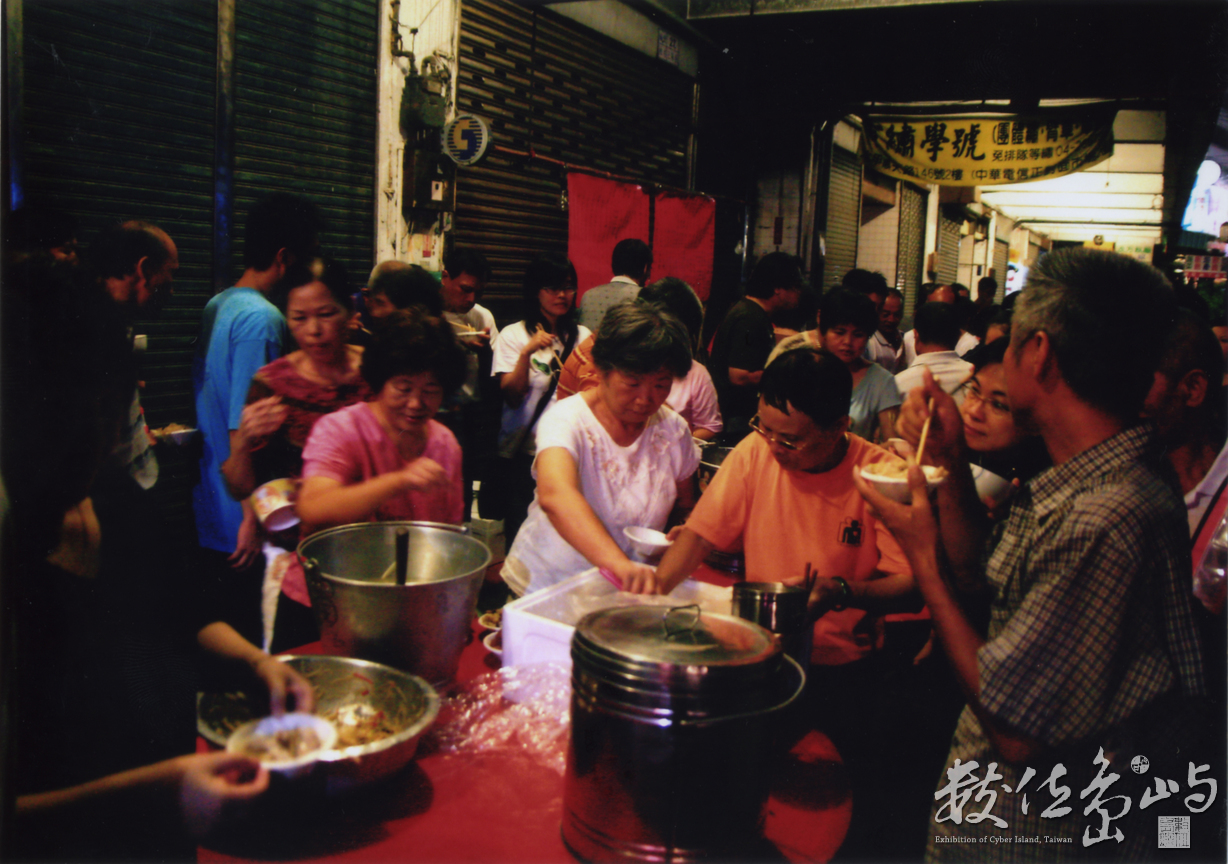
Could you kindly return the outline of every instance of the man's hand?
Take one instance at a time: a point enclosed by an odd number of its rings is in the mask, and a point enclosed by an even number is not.
[[[930,560],[936,559],[939,535],[938,528],[928,496],[928,490],[924,472],[918,465],[911,465],[908,471],[908,480],[912,497],[910,504],[900,504],[883,495],[861,477],[859,472],[854,472],[853,479],[858,490],[874,511],[876,516],[884,523],[914,566],[914,572],[918,571],[917,562],[923,558]]]
[[[844,594],[844,590],[834,577],[820,577],[815,580],[808,601],[808,620],[813,622],[831,610],[833,606],[841,600]]]
[[[656,594],[661,593],[661,585],[653,568],[646,565],[633,562],[628,560],[609,569],[622,581],[622,590],[629,593],[642,594]]]
[[[267,789],[269,782],[269,772],[258,762],[248,757],[224,752],[180,756],[181,773],[179,796],[185,826],[190,834],[197,839],[205,837],[222,819],[226,811],[235,805],[255,798]]]
[[[448,483],[448,475],[438,463],[428,457],[420,457],[410,462],[401,472],[405,491],[426,492]]]
[[[311,712],[314,707],[314,691],[310,682],[293,668],[274,657],[266,655],[256,660],[253,666],[253,671],[266,685],[269,695],[270,713],[274,716],[279,716],[291,709],[290,696],[293,700],[292,711]]]
[[[923,370],[923,386],[914,389],[907,394],[896,423],[896,434],[915,447],[918,443],[926,419],[931,413],[927,405],[933,399],[933,414],[924,454],[925,462],[950,468],[963,460],[964,444],[962,416],[953,398],[940,388],[928,368]]]

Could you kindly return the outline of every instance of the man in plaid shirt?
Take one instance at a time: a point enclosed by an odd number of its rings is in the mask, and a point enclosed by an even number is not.
[[[935,797],[929,859],[1013,860],[1132,859],[1156,847],[1156,815],[1196,813],[1185,790],[1208,791],[1194,781],[1223,774],[1217,763],[1195,777],[1193,744],[1206,729],[1201,655],[1190,605],[1188,529],[1175,479],[1159,459],[1152,425],[1137,420],[1175,311],[1171,289],[1158,271],[1123,256],[1087,248],[1051,253],[1034,268],[1016,307],[1004,368],[1014,422],[1041,434],[1054,464],[1019,490],[1004,523],[991,527],[969,472],[958,408],[930,377],[907,397],[899,429],[916,443],[926,417],[932,418],[924,456],[951,472],[939,493],[936,520],[919,469],[910,469],[913,500],[908,506],[893,503],[858,481],[909,557],[939,637],[967,699]],[[988,591],[992,610],[985,636],[960,607],[966,594]],[[1146,756],[1152,773],[1130,771],[1132,758]]]

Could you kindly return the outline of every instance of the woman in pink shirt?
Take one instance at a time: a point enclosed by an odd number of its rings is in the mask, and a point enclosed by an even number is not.
[[[296,506],[306,534],[331,526],[366,521],[413,520],[460,524],[463,520],[461,450],[451,431],[433,419],[443,400],[460,386],[466,374],[466,357],[447,322],[414,309],[389,315],[377,330],[375,343],[366,349],[360,370],[375,396],[320,419],[313,428],[303,453],[303,482]]]

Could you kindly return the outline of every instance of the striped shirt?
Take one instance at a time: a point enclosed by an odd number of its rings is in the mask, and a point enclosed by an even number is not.
[[[1130,762],[1122,739],[1144,747],[1153,718],[1140,709],[1165,701],[1204,693],[1200,650],[1190,603],[1188,533],[1180,492],[1152,465],[1154,429],[1139,424],[1034,477],[1017,495],[1000,540],[988,558],[987,577],[993,600],[987,643],[977,652],[982,706],[999,721],[1043,743],[1049,750],[1029,766],[1009,764],[996,752],[970,708],[961,716],[946,766],[949,770],[957,759],[978,761],[980,779],[993,761],[1002,776],[992,786],[1016,790],[1027,767],[1039,772],[1027,788],[1032,799],[1028,814],[1022,813],[1023,794],[1001,794],[993,813],[1010,825],[1005,829],[988,820],[937,821],[948,795],[936,795],[928,859],[1060,860],[1089,853],[1123,854],[1115,841],[1085,849],[1081,840],[1088,821],[1078,795],[1096,768],[1091,764],[1100,746]],[[1052,765],[1061,762],[1070,773],[1062,781],[1073,789],[1074,812],[1059,818],[1041,818],[1053,795],[1039,791]],[[1073,843],[967,845],[967,839],[991,834],[1001,837],[1059,835],[1073,838]],[[945,770],[937,788],[948,787],[949,777]],[[1131,841],[1155,844],[1153,838],[1136,836]]]

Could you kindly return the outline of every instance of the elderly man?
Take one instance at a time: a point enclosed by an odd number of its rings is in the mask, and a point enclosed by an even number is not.
[[[1197,813],[1209,803],[1208,767],[1199,770],[1194,742],[1199,738],[1202,662],[1190,606],[1188,532],[1181,500],[1157,453],[1154,428],[1137,420],[1163,347],[1162,331],[1174,317],[1171,291],[1159,271],[1114,253],[1075,248],[1048,255],[1033,271],[1018,304],[1004,368],[1014,421],[1039,433],[1055,464],[1018,491],[997,544],[986,548],[985,508],[976,499],[956,404],[930,377],[907,399],[899,428],[906,439],[917,441],[930,399],[934,400],[926,452],[951,475],[937,494],[941,517],[936,524],[919,469],[911,469],[912,504],[896,504],[859,481],[859,489],[905,548],[940,639],[968,701],[938,786],[929,856],[935,859],[975,856],[979,860],[1062,860],[1094,853],[1131,860],[1156,846],[1154,815]],[[990,592],[991,618],[984,637],[960,607],[961,590]],[[1153,774],[1136,779],[1129,763],[1137,754],[1148,758]],[[1146,814],[1144,791],[1168,799]],[[1166,778],[1203,797],[1177,798]],[[1107,798],[1124,794],[1134,799],[1133,808]],[[964,791],[993,789],[970,801]],[[1055,801],[1070,794],[1074,812]],[[1018,837],[1038,839],[1021,846]]]

